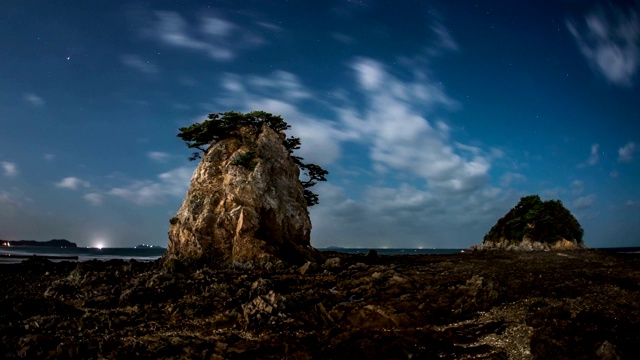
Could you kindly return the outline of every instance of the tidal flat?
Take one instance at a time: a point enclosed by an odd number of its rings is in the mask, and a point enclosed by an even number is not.
[[[7,358],[110,358],[266,359],[635,359],[640,345],[640,255],[584,250],[568,252],[480,252],[440,255],[393,255],[377,256],[324,252],[329,260],[324,264],[270,270],[186,269],[160,267],[157,262],[118,261],[54,262],[36,258],[17,264],[0,264],[0,356]]]

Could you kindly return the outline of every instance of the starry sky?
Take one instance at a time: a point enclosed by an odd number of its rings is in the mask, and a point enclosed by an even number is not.
[[[461,248],[480,242],[494,223],[527,194],[538,194],[544,199],[560,199],[582,224],[588,247],[640,246],[640,1],[341,1],[84,1],[8,0],[0,2],[0,239],[39,239],[66,238],[82,246],[132,246],[143,243],[166,246],[169,221],[183,201],[196,163],[187,161],[190,151],[177,136],[178,128],[200,121],[213,112],[263,110],[282,116],[292,127],[288,134],[302,138],[299,155],[330,170],[328,181],[315,186],[321,203],[311,208],[313,246]]]

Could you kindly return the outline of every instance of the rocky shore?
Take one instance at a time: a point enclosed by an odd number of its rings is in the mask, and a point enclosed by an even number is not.
[[[616,254],[585,250],[569,252],[478,252],[449,255],[368,256],[325,253],[328,259],[322,267],[309,264],[289,269],[258,270],[168,269],[157,264],[128,261],[52,262],[36,259],[0,266],[0,356],[7,358],[111,358],[256,359],[615,359],[637,358],[640,341],[640,254]]]

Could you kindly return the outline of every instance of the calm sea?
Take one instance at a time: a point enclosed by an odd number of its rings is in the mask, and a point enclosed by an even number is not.
[[[166,248],[143,248],[139,249],[133,248],[59,248],[37,247],[0,247],[0,263],[15,263],[20,262],[33,255],[47,257],[54,261],[62,261],[66,260],[77,261],[122,259],[125,260],[134,259],[138,261],[152,261],[161,257],[165,252]],[[401,248],[376,248],[379,255],[408,255],[431,254],[451,254],[460,253],[464,249],[423,249]],[[329,248],[318,248],[322,251],[333,251],[354,254],[367,254],[371,248],[343,248],[331,247]],[[640,253],[640,248],[637,247],[633,248],[602,248],[601,250],[622,253]]]
[[[161,257],[167,249],[163,248],[143,248],[139,249],[133,248],[84,248],[80,247],[76,248],[34,247],[22,247],[15,246],[0,248],[0,263],[9,263],[20,262],[27,257],[35,255],[51,258],[52,261],[62,261],[67,260],[76,261],[84,261],[96,259],[100,260],[123,259],[125,260],[134,259],[138,261],[152,261]]]
[[[167,249],[163,248],[143,248],[139,249],[133,248],[80,248],[30,247],[0,247],[0,263],[11,263],[20,262],[34,255],[47,257],[54,261],[62,261],[67,260],[76,261],[84,261],[96,259],[100,260],[123,259],[125,260],[134,259],[138,261],[152,261],[161,257]],[[462,249],[399,249],[381,248],[377,250],[378,254],[383,255],[450,254],[461,252]],[[320,248],[321,251],[333,251],[354,254],[367,254],[370,248],[332,248]]]
[[[464,249],[444,249],[422,248],[421,249],[415,248],[375,248],[379,255],[408,255],[431,254],[448,254],[459,253]],[[333,251],[352,254],[368,254],[371,248],[348,248],[330,247],[328,248],[320,248],[317,250],[324,251]]]

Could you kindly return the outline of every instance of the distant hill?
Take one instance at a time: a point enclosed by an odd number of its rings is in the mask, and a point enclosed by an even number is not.
[[[77,246],[76,244],[65,239],[54,239],[47,241],[25,240],[0,240],[0,245],[5,246],[22,246],[43,247],[72,248],[76,248]]]

